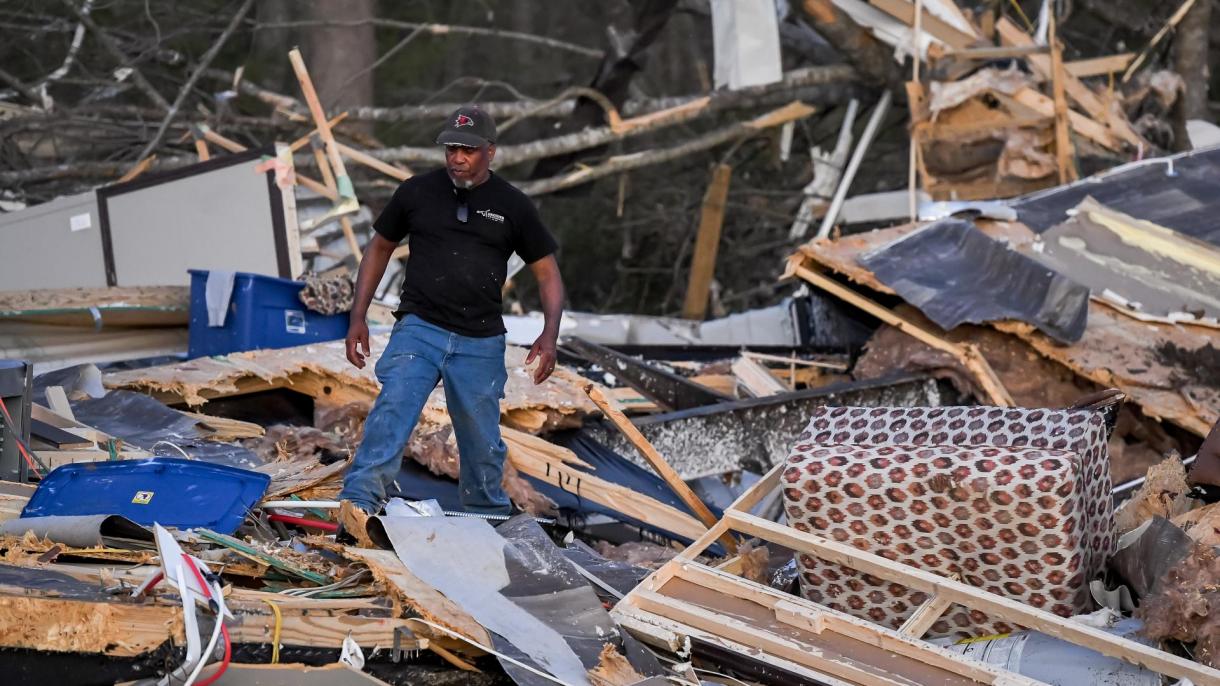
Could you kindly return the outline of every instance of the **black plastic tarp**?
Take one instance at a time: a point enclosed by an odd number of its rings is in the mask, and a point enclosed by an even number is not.
[[[1081,339],[1086,326],[1089,292],[1085,287],[980,232],[970,222],[951,218],[931,224],[859,257],[858,262],[943,329],[950,330],[963,323],[982,323],[1001,320],[1020,320],[1030,323],[1059,342],[1072,343]]]

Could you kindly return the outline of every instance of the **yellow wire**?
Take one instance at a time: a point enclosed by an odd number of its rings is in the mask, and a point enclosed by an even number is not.
[[[262,599],[272,610],[275,620],[272,642],[272,651],[271,664],[279,664],[279,656],[280,640],[283,621],[281,611],[277,604],[267,599]]]
[[[1010,0],[1010,3],[1020,16],[1024,22],[1028,30],[1032,32],[1035,28],[1034,25],[1024,12],[1017,0]]]

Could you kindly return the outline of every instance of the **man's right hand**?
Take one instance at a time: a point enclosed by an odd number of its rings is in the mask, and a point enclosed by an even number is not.
[[[359,369],[364,369],[366,359],[370,353],[368,324],[362,319],[351,321],[346,338],[346,356],[349,362]]]

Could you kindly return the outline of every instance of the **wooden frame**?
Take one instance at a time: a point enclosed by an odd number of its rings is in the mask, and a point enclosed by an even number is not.
[[[1032,629],[1175,678],[1188,678],[1197,683],[1220,683],[1220,671],[1022,603],[822,537],[751,515],[748,510],[780,486],[781,463],[728,508],[723,519],[696,542],[643,582],[616,606],[612,614],[640,640],[672,650],[673,640],[696,639],[744,653],[771,666],[797,674],[813,674],[837,684],[885,685],[927,682],[928,669],[952,679],[984,684],[1036,684],[1040,682],[965,658],[919,639],[947,608],[957,603],[1007,622]],[[695,561],[711,542],[731,531],[751,535],[778,545],[927,593],[930,597],[898,631],[892,630],[731,574],[732,564],[713,568]],[[877,647],[897,657],[882,669],[877,669]]]

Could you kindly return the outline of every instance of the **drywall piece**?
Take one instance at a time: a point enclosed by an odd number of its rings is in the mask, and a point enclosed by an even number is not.
[[[402,562],[417,576],[463,608],[487,629],[503,637],[553,675],[573,686],[588,685],[585,667],[560,634],[506,597],[501,591],[512,583],[506,565],[505,542],[486,521],[475,519],[416,517],[379,517],[374,520],[380,524]]]
[[[712,0],[711,5],[715,59],[714,75],[716,88],[727,88],[731,90],[774,83],[782,78],[782,69],[776,8],[773,0]]]
[[[295,205],[291,187],[284,189],[277,184],[275,171],[264,168],[263,157],[275,154],[273,149],[267,148],[216,158],[202,163],[98,189],[98,204],[106,263],[107,285],[121,286],[189,285],[188,269],[231,270],[293,278],[302,270],[297,240],[297,226],[288,224],[286,208]]]
[[[62,198],[16,212],[0,214],[0,253],[9,257],[0,273],[0,291],[58,288],[103,287],[107,285],[104,263],[103,243],[96,194],[89,192]]]

